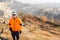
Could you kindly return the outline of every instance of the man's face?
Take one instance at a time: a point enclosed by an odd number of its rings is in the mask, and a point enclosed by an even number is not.
[[[12,14],[12,17],[15,18],[17,17],[16,14]]]

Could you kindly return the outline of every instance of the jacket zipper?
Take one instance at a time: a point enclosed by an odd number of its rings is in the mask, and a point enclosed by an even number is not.
[[[15,18],[14,20],[14,32],[15,30]]]

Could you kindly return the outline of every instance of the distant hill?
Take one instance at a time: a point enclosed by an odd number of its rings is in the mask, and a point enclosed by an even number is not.
[[[59,8],[60,7],[60,3],[44,3],[46,4],[42,4],[40,5],[45,6],[55,8]]]
[[[10,1],[9,2],[8,8],[9,7],[14,10],[16,10],[19,14],[20,12],[23,13],[28,13],[32,14],[36,16],[47,16],[48,18],[52,18],[52,17],[56,19],[60,19],[60,12],[59,12],[56,10],[54,10],[60,8],[60,3],[51,3],[39,4],[25,4],[20,2],[14,1],[11,5],[11,0],[6,0],[6,1]],[[49,11],[45,12],[44,7],[47,7],[49,10],[51,7],[53,12],[49,13]],[[4,0],[1,1],[5,2]],[[55,13],[56,12],[58,13]]]
[[[4,14],[4,13],[1,9],[0,11],[0,16],[3,16]]]
[[[5,2],[10,1],[12,0],[0,0],[0,2]]]

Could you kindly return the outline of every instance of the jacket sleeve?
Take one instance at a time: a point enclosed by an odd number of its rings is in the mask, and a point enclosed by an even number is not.
[[[11,19],[10,19],[8,24],[9,26],[9,30],[12,31],[11,26]]]
[[[20,26],[22,26],[22,20],[20,18],[19,21]]]
[[[8,24],[9,26],[10,28],[11,26],[11,19],[10,19]]]

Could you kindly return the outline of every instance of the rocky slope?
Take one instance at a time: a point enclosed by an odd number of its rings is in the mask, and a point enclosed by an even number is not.
[[[41,19],[41,17],[37,17],[30,14],[19,14],[18,17],[20,17],[22,19],[24,26],[22,26],[22,33],[20,35],[20,39],[23,40],[60,40],[60,33],[59,29],[55,28],[56,26],[54,25],[58,25],[53,23],[54,22],[47,23],[47,21],[48,21],[46,17],[42,17]],[[2,34],[0,35],[4,38],[7,39],[12,40],[11,33],[8,28],[8,25],[3,22],[5,21],[1,22],[0,23],[0,32],[3,28],[4,29]],[[8,21],[7,19],[6,23]],[[60,25],[59,23],[58,27]],[[4,19],[3,18],[3,20],[4,20]],[[47,20],[44,20],[45,19]],[[56,23],[57,23],[57,22],[56,21]],[[52,23],[54,24],[51,24]]]
[[[21,40],[60,40],[59,36],[60,38],[60,32],[58,28],[57,30],[54,26],[54,23],[53,25],[46,23],[48,20],[44,21],[45,20],[38,17],[28,14],[24,15],[20,14],[20,16],[25,24],[25,26],[23,26],[21,37]]]
[[[29,40],[60,40],[60,38],[58,37],[60,37],[59,34],[60,36],[60,32],[59,29],[54,28],[54,25],[52,25],[45,22],[47,21],[40,20],[42,19],[35,16],[33,16],[29,14],[24,15],[20,14],[21,18],[22,18],[25,24],[25,26],[23,26],[21,37],[22,39],[20,40],[26,40],[24,39]],[[22,15],[23,16],[21,16],[21,15]]]
[[[22,14],[18,14],[18,18],[19,17],[22,19],[24,26],[22,26],[22,32],[20,36],[20,39],[23,40],[60,40],[60,30],[55,27],[59,27],[60,25],[60,21],[53,20],[55,19],[50,20],[45,16],[34,16],[29,13],[27,14],[20,13]],[[1,17],[0,20],[0,33],[2,29],[4,29],[2,34],[0,35],[3,39],[7,39],[12,40],[11,33],[9,30],[8,25],[8,20],[4,18]],[[7,3],[0,3],[0,9],[3,10],[5,14],[4,15],[6,18],[10,16],[11,15],[7,13],[9,13],[13,10],[11,8],[7,6]],[[26,4],[28,5],[23,4],[23,5],[20,3],[16,3],[18,4],[14,4],[14,6],[18,5],[18,7],[17,8],[15,6],[14,9],[16,8],[16,9],[21,8],[19,7],[25,8],[27,7],[29,9],[26,9],[30,11],[30,9],[33,9],[35,10],[35,8],[29,8],[32,6],[30,5]],[[46,14],[49,15],[51,14]],[[19,11],[21,11],[20,9]],[[2,5],[1,6],[1,4],[2,4]],[[9,6],[10,6],[10,5],[9,4]],[[23,6],[24,7],[22,7],[22,6]],[[39,14],[38,13],[38,15],[39,15]],[[4,23],[4,21],[5,21],[5,22]]]

